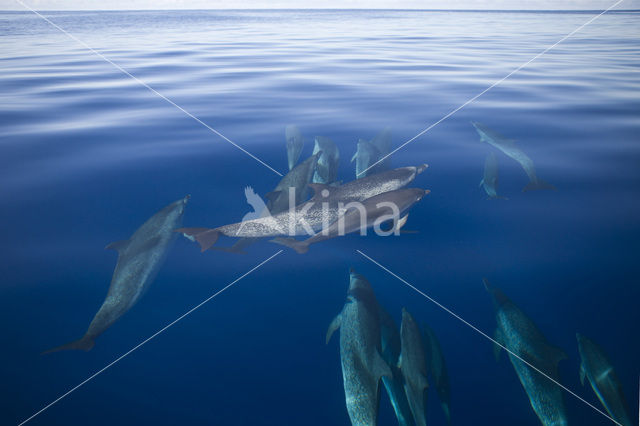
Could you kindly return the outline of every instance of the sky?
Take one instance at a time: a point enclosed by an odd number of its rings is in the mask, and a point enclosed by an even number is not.
[[[393,9],[465,9],[566,10],[603,10],[614,4],[616,0],[327,0],[321,1],[287,0],[247,0],[243,1],[223,0],[106,0],[102,1],[92,0],[0,0],[0,10],[25,10],[20,1],[37,10],[130,10],[159,9],[239,9],[264,8],[268,9],[279,8],[283,9],[300,8],[356,8],[373,9],[378,8]],[[640,9],[640,0],[624,0],[615,9]]]

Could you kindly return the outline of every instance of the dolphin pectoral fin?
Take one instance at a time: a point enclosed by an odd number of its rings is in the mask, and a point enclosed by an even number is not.
[[[384,360],[378,351],[376,350],[373,360],[373,364],[371,367],[371,373],[375,378],[377,382],[379,380],[383,377],[388,377],[389,379],[393,379],[393,374],[390,367]]]
[[[309,247],[308,243],[304,241],[300,241],[293,238],[288,237],[279,237],[269,240],[269,242],[286,246],[295,250],[299,254],[303,254],[307,252]]]
[[[326,335],[325,340],[325,344],[328,344],[334,332],[340,328],[342,319],[340,314],[338,314],[332,321],[329,326]]]
[[[128,239],[126,240],[122,240],[113,242],[109,244],[105,247],[105,250],[110,249],[118,251],[118,252],[126,248],[130,241]]]
[[[88,351],[94,347],[95,341],[91,338],[85,336],[82,338],[57,347],[47,350],[41,353],[42,355],[61,351],[72,350],[79,350]]]
[[[580,366],[580,370],[579,372],[581,385],[583,385],[584,387],[584,383],[586,374],[585,366],[584,368],[584,363],[581,363]]]
[[[480,187],[482,187],[484,184],[484,178],[480,181],[479,186]]]
[[[265,199],[266,197],[269,201],[274,202],[276,198],[280,195],[282,191],[272,191],[265,194]]]
[[[444,402],[442,402],[441,405],[444,412],[447,423],[448,424],[450,425],[451,421],[450,420],[450,411],[448,403]]]
[[[561,361],[567,359],[568,359],[568,357],[565,352],[561,349],[557,347],[551,347],[549,357],[554,361],[552,362],[556,365]]]
[[[357,151],[352,157],[350,161],[350,162],[354,162],[357,158],[357,153],[358,155]]]
[[[494,357],[497,363],[500,359],[500,356],[502,347],[499,345],[504,345],[503,340],[502,331],[498,328],[497,327],[494,333],[494,340],[500,344],[498,344],[494,343],[493,347],[493,351]]]
[[[216,242],[218,238],[220,233],[217,229],[205,228],[180,228],[173,231],[182,233],[186,238],[199,243],[201,247],[201,252],[203,252],[210,248]]]

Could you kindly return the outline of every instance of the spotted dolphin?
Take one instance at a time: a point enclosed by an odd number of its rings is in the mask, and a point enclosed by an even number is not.
[[[232,237],[264,237],[286,235],[310,235],[319,230],[326,224],[333,223],[339,216],[339,202],[361,201],[382,193],[402,188],[414,180],[416,176],[426,169],[428,165],[424,164],[417,167],[410,166],[395,169],[349,182],[336,187],[319,184],[308,184],[316,192],[312,199],[299,205],[293,210],[288,210],[278,214],[242,222],[233,223],[215,228],[182,228],[177,230],[185,235],[189,239],[199,243],[202,251],[209,249],[218,239],[221,234]],[[328,208],[324,208],[325,202]]]
[[[562,391],[559,386],[548,378],[559,381],[557,363],[566,357],[565,353],[560,349],[551,345],[532,321],[509,299],[498,289],[492,286],[487,280],[483,279],[486,290],[491,294],[495,305],[497,327],[494,338],[497,342],[508,350],[509,357],[523,387],[528,395],[532,408],[544,426],[567,426],[567,420]],[[497,359],[500,352],[501,347],[496,345],[493,349]],[[521,359],[534,366],[545,374],[545,376],[524,363]]]
[[[377,165],[371,168],[381,157],[379,150],[371,143],[365,140],[360,139],[357,144],[357,150],[350,162],[356,162],[356,178],[362,178],[375,173],[382,171],[382,168]]]
[[[337,147],[331,139],[321,136],[316,136],[313,154],[320,152],[322,153],[317,163],[316,170],[313,177],[313,182],[316,183],[330,184],[336,181],[337,177],[339,161],[339,152]]]
[[[497,195],[498,179],[498,163],[495,154],[492,152],[487,155],[485,162],[483,178],[480,183],[480,186],[484,189],[488,196],[488,199],[507,199],[504,197]]]
[[[380,326],[378,314],[378,306],[374,292],[366,278],[350,268],[350,282],[348,290],[347,300],[342,310],[332,321],[327,331],[326,342],[328,343],[332,335],[336,330],[340,329],[340,355],[346,404],[351,423],[355,426],[376,426],[379,402],[379,382],[382,377],[392,377],[392,371],[381,356],[381,343]]]
[[[547,189],[555,189],[554,186],[542,180],[537,177],[533,162],[516,144],[514,140],[506,138],[493,131],[483,124],[476,122],[471,122],[480,136],[480,140],[488,143],[501,151],[518,162],[522,167],[529,178],[530,182],[523,189],[523,191]]]
[[[433,381],[432,385],[435,389],[437,393],[448,424],[450,424],[450,386],[448,373],[442,350],[439,342],[433,330],[427,325],[423,323],[423,341],[425,345],[425,351],[428,365],[427,369]]]
[[[296,164],[301,154],[304,144],[304,140],[301,132],[297,126],[293,125],[288,125],[285,129],[285,135],[287,152],[288,164],[289,170],[292,170]]]
[[[186,204],[190,197],[186,196],[182,199],[176,201],[165,207],[148,219],[129,239],[115,242],[108,245],[106,249],[115,249],[118,253],[118,259],[106,298],[90,324],[84,336],[80,339],[49,350],[44,353],[66,350],[89,350],[95,345],[95,339],[115,322],[134,305],[148,288],[155,278],[176,235],[173,230],[181,225]]]
[[[431,191],[415,188],[405,188],[379,194],[357,204],[363,208],[349,208],[327,227],[305,240],[300,241],[293,238],[279,237],[269,241],[279,244],[284,245],[293,249],[300,254],[306,253],[311,244],[359,231],[375,226],[379,226],[385,221],[394,220],[398,229],[406,222],[406,213],[412,206]],[[390,204],[397,208],[397,212],[392,211]],[[401,215],[394,218],[394,214]],[[394,232],[393,228],[388,233]]]
[[[427,379],[427,362],[421,335],[419,327],[409,312],[404,307],[402,310],[402,319],[400,335],[401,339],[401,352],[398,365],[404,378],[404,387],[408,402],[414,419],[417,426],[426,426],[426,421],[425,404],[426,396],[425,392],[429,385]]]
[[[632,422],[628,405],[624,396],[621,384],[612,366],[601,347],[589,339],[578,333],[576,335],[581,362],[580,369],[580,379],[583,386],[585,377],[587,378],[592,388],[609,414],[615,421],[624,426],[632,426]]]

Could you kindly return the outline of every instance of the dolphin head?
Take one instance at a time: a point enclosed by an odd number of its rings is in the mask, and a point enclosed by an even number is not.
[[[353,299],[358,300],[369,300],[374,298],[374,294],[370,284],[367,279],[363,276],[359,274],[352,268],[350,268],[350,281],[348,291],[348,296]]]

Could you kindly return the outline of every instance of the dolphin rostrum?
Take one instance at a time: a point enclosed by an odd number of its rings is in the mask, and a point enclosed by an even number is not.
[[[426,356],[428,364],[428,370],[439,398],[448,424],[450,424],[450,386],[448,374],[444,358],[440,344],[434,332],[428,325],[424,324],[423,329]]]
[[[285,135],[287,152],[288,164],[289,170],[292,170],[296,164],[301,154],[304,144],[304,140],[301,132],[297,126],[293,125],[288,125],[285,129]]]
[[[498,179],[498,166],[497,159],[494,153],[492,152],[487,155],[485,162],[483,179],[481,180],[480,185],[484,189],[488,196],[488,199],[507,199],[504,197],[497,195]]]
[[[501,151],[518,162],[522,167],[531,181],[523,189],[523,191],[546,189],[555,189],[554,186],[542,180],[537,177],[533,162],[516,144],[514,140],[506,138],[491,130],[483,124],[476,122],[471,122],[480,136],[480,140],[488,143]]]
[[[417,426],[426,426],[425,403],[426,396],[425,392],[429,385],[427,381],[427,362],[421,335],[420,330],[414,319],[404,307],[402,310],[402,319],[400,335],[401,337],[401,352],[398,365],[404,378],[404,388],[410,408]]]
[[[339,215],[337,219],[326,228],[303,241],[299,241],[293,238],[276,238],[269,241],[292,248],[301,254],[307,252],[310,245],[322,241],[358,231],[362,232],[367,228],[374,226],[380,226],[385,222],[392,220],[396,223],[397,230],[406,222],[405,216],[400,216],[431,191],[415,188],[406,188],[383,193],[367,199],[360,203],[353,208],[346,207],[346,211]],[[394,212],[392,206],[398,210]],[[389,234],[394,231],[387,231]]]
[[[613,368],[601,347],[589,339],[579,334],[576,334],[581,361],[580,370],[580,379],[583,386],[585,377],[587,378],[597,396],[609,414],[615,421],[624,426],[631,426],[632,422],[628,405],[624,396],[621,384]]]
[[[332,321],[327,331],[326,342],[328,343],[332,335],[336,330],[340,329],[340,355],[346,404],[351,423],[355,426],[376,426],[379,402],[379,380],[385,376],[391,378],[393,373],[380,354],[381,345],[380,328],[377,303],[374,292],[366,278],[351,269],[347,300],[341,312]]]
[[[337,177],[339,161],[339,152],[337,147],[331,139],[321,136],[316,136],[313,154],[320,152],[322,153],[317,163],[316,170],[313,177],[313,182],[315,183],[330,184],[336,181]]]
[[[166,256],[168,250],[176,235],[173,230],[181,224],[186,204],[191,196],[187,196],[165,207],[150,218],[127,240],[118,241],[110,244],[105,248],[117,250],[118,254],[118,259],[106,298],[90,324],[86,333],[81,339],[69,343],[49,350],[44,353],[66,350],[90,350],[94,345],[96,338],[108,328],[135,304],[153,281]]]
[[[560,349],[551,345],[532,321],[509,299],[498,289],[492,286],[487,280],[483,279],[485,287],[492,296],[496,310],[497,329],[494,337],[497,342],[508,350],[509,358],[530,401],[532,407],[542,424],[546,426],[567,426],[567,421],[561,388],[547,377],[549,377],[558,382],[558,362],[566,357],[565,353]],[[496,345],[493,353],[498,357],[501,347]],[[544,375],[524,363],[521,359],[540,370]]]
[[[402,188],[415,179],[417,175],[426,169],[427,164],[416,167],[404,167],[369,176],[335,187],[318,184],[308,184],[316,192],[312,199],[282,213],[213,228],[181,228],[176,231],[181,232],[188,238],[199,243],[202,251],[209,249],[217,240],[220,235],[224,235],[232,237],[264,237],[284,235],[309,235],[321,229],[326,224],[332,224],[338,217],[340,212],[338,207],[340,202],[361,201],[384,192]]]
[[[404,389],[404,381],[400,369],[397,367],[401,349],[400,334],[396,323],[391,315],[381,306],[379,306],[379,313],[381,329],[381,353],[384,360],[390,367],[393,374],[393,378],[383,377],[382,380],[397,418],[399,426],[414,426],[415,424],[407,399]]]

